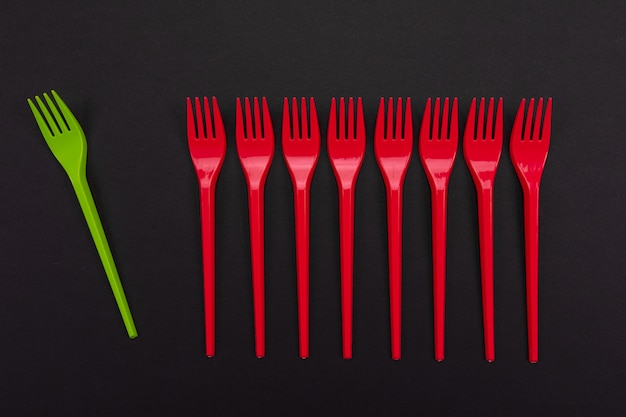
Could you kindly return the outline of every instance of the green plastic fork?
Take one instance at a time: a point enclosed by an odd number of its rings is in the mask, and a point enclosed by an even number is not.
[[[56,92],[52,90],[51,92],[56,104],[52,100],[46,93],[43,94],[47,107],[38,95],[34,98],[38,106],[30,99],[27,100],[45,140],[54,155],[66,172],[73,186],[103,265],[124,323],[129,337],[133,339],[137,337],[137,332],[101,222],[87,181],[86,174],[87,143],[83,130],[70,110]]]

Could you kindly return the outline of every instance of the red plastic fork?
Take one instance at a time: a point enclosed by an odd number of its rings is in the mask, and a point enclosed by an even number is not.
[[[402,204],[403,186],[413,147],[413,131],[411,106],[410,97],[406,101],[404,133],[402,129],[402,98],[398,98],[396,114],[395,135],[393,129],[393,99],[389,98],[387,114],[386,134],[385,130],[385,116],[384,99],[380,98],[379,106],[374,135],[374,145],[375,155],[386,186],[387,202],[388,228],[389,278],[391,338],[391,345],[392,359],[397,360],[401,358],[401,310],[402,288]]]
[[[514,123],[511,135],[510,148],[511,158],[523,190],[524,200],[525,246],[526,270],[527,314],[528,338],[528,361],[535,364],[538,360],[538,256],[539,234],[539,201],[540,183],[550,144],[552,104],[552,99],[548,97],[542,129],[543,98],[539,99],[533,124],[534,99],[530,98],[525,126],[522,133],[525,110],[525,98],[521,102]]]
[[[476,121],[476,98],[472,102],[468,116],[464,134],[464,153],[466,162],[474,181],[477,192],[478,206],[482,298],[485,359],[489,362],[495,361],[494,323],[494,271],[493,248],[493,186],[496,172],[501,153],[503,137],[503,119],[502,98],[499,99],[495,120],[495,130],[493,126],[494,114],[494,99],[490,98],[486,123],[485,119],[485,100],[481,98],[477,123]]]
[[[441,122],[441,134],[439,129],[440,107],[440,98],[435,99],[434,114],[431,129],[431,99],[429,98],[425,108],[420,131],[419,143],[420,157],[431,187],[432,215],[433,265],[434,332],[435,359],[441,362],[444,358],[445,319],[446,243],[447,190],[450,176],[458,146],[458,115],[457,98],[453,99],[452,114],[448,123],[449,107],[449,100],[445,97]]]
[[[212,121],[208,98],[204,96],[204,116],[198,96],[195,100],[195,121],[191,99],[187,97],[187,126],[189,151],[199,180],[201,215],[205,312],[205,326],[206,354],[209,358],[215,355],[215,229],[214,205],[215,187],[226,152],[226,135],[216,97],[212,98],[214,122]]]
[[[236,139],[237,149],[248,187],[252,272],[253,299],[256,357],[261,358],[265,356],[265,307],[264,284],[264,189],[266,178],[274,155],[274,136],[270,113],[265,98],[262,98],[263,115],[261,116],[258,99],[254,97],[254,128],[249,98],[245,98],[245,129],[240,98],[237,99],[236,108]]]
[[[288,98],[284,98],[282,133],[282,145],[285,160],[291,176],[294,192],[296,231],[297,285],[298,303],[299,341],[299,356],[304,359],[309,357],[309,267],[310,185],[320,154],[320,131],[314,99],[310,97],[309,113],[311,122],[307,122],[306,101],[305,97],[301,98],[301,122],[298,121],[298,111],[297,100],[294,96],[292,100],[292,118],[290,119]]]
[[[337,130],[337,116],[336,101],[334,97],[331,102],[328,131],[328,154],[338,185],[340,212],[341,279],[342,319],[342,335],[343,359],[352,359],[352,328],[353,306],[353,268],[354,246],[354,194],[356,182],[365,152],[365,126],[361,98],[358,98],[357,105],[356,127],[354,117],[354,105],[353,98],[349,98],[347,132],[345,119],[346,115],[344,98],[340,98],[339,109],[339,130]]]

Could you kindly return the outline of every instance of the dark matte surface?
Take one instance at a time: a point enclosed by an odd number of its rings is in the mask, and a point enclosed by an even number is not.
[[[56,2],[40,7],[27,2],[8,2],[0,15],[0,156],[0,215],[2,274],[0,281],[0,411],[1,415],[98,416],[113,415],[260,416],[400,415],[451,416],[618,416],[626,413],[625,195],[625,35],[626,7],[624,1],[584,2],[439,2],[433,6],[414,1],[285,2],[268,6],[258,2],[114,2],[97,6],[81,2]],[[496,362],[488,365],[483,358],[475,189],[462,157],[457,158],[450,186],[446,361],[433,361],[429,186],[415,153],[406,180],[404,212],[403,360],[390,360],[388,323],[385,192],[373,154],[373,125],[379,96],[412,96],[417,126],[427,96],[459,96],[462,123],[473,96],[504,96],[507,137],[521,97],[553,96],[554,104],[552,144],[542,184],[540,266],[540,364],[527,363],[521,191],[505,146],[497,178],[495,196]],[[354,361],[341,360],[337,193],[325,146],[312,186],[311,247],[311,359],[298,359],[292,190],[279,143],[266,188],[267,358],[254,358],[246,190],[233,140],[235,97],[267,95],[276,128],[280,124],[282,96],[315,96],[324,133],[331,96],[363,96],[369,141],[357,192],[356,217]],[[137,324],[139,339],[127,339],[112,294],[68,180],[48,150],[26,104],[26,98],[56,88],[83,125],[89,144],[88,175]],[[199,208],[196,176],[187,151],[184,97],[207,94],[219,98],[229,137],[228,152],[217,189],[217,358],[204,358]]]

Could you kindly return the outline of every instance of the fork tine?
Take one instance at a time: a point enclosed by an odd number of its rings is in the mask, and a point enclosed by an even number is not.
[[[51,115],[48,110],[39,96],[36,96],[35,99],[36,100],[40,110],[49,126],[53,136],[59,135],[60,133],[59,129]]]
[[[289,101],[287,97],[284,97],[283,104],[283,109],[282,130],[282,134],[283,138],[293,138],[290,134],[290,124],[289,105]]]
[[[345,102],[344,97],[340,97],[339,110],[339,131],[338,138],[341,139],[345,139],[346,137],[345,122],[346,117],[345,110]]]
[[[530,98],[529,103],[528,110],[526,116],[526,121],[523,134],[523,140],[528,141],[531,139],[531,130],[533,118],[534,108],[534,98]]]
[[[216,97],[214,95],[212,98],[213,113],[214,125],[214,129],[215,137],[220,138],[225,138],[225,130],[221,114]]]
[[[485,138],[491,140],[493,137],[493,123],[494,103],[494,99],[492,96],[489,100],[487,116],[486,123],[486,131]]]
[[[52,133],[43,118],[41,114],[31,99],[26,99],[29,105],[39,127],[45,139],[48,140],[52,137]]]
[[[297,100],[294,96],[292,99],[292,137],[294,139],[300,139],[300,133],[298,117],[298,109]]]
[[[400,97],[399,96],[398,100],[396,112],[396,130],[395,139],[400,139],[402,136],[402,98]]]
[[[246,124],[245,137],[248,138],[253,138],[254,134],[253,135],[252,124],[252,115],[250,105],[250,101],[248,97],[246,97],[245,100],[245,126]]]
[[[196,138],[195,123],[192,106],[190,97],[187,97],[186,102],[187,100],[187,128],[188,138]]]
[[[441,133],[441,138],[444,140],[448,138],[448,120],[450,116],[449,111],[449,99],[447,96],[444,100],[443,113],[442,111]]]
[[[55,90],[51,90],[52,95],[59,109],[65,120],[69,130],[75,129],[76,128],[80,128],[78,122],[73,114],[68,107]]]
[[[518,140],[518,141],[522,139],[522,125],[524,116],[525,104],[525,99],[522,99],[518,108],[512,129],[511,138],[513,140]]]
[[[458,99],[455,97],[453,100],[452,108],[452,112],[450,122],[449,136],[447,137],[451,140],[459,141],[458,140]]]
[[[434,114],[433,116],[431,136],[434,140],[438,140],[439,138],[439,134],[440,112],[440,99],[438,96],[435,101],[434,110],[433,108]]]
[[[405,115],[404,134],[403,139],[413,141],[413,130],[412,117],[411,102],[410,97],[407,97],[405,107]]]
[[[535,141],[539,140],[539,136],[542,117],[543,103],[543,98],[539,98],[535,115],[535,119],[533,131],[532,140]]]
[[[313,139],[319,140],[320,136],[319,126],[317,113],[314,99],[312,96],[310,99],[309,118],[310,116],[310,127],[309,129],[310,133],[310,137]]]
[[[365,139],[365,126],[363,108],[362,102],[362,98],[358,96],[357,103],[357,109],[356,134],[355,139],[361,138]]]
[[[336,121],[337,117],[336,110],[336,99],[333,97],[331,100],[331,104],[329,117],[328,130],[328,138],[332,139],[336,139],[338,138],[337,133],[337,125]]]
[[[254,136],[256,139],[260,139],[263,137],[261,123],[261,114],[260,109],[259,102],[257,97],[254,97],[254,121],[255,127]]]
[[[552,99],[550,96],[547,101],[545,115],[544,114],[543,127],[541,137],[541,141],[548,141],[548,143],[550,139],[551,127],[551,123],[552,103]]]
[[[379,103],[376,122],[375,126],[375,130],[374,137],[377,138],[385,138],[383,137],[384,131],[384,122],[385,100],[382,96],[379,101]]]
[[[61,132],[68,129],[56,106],[52,101],[47,93],[43,93],[44,98],[56,121],[60,131]]]
[[[501,142],[503,139],[503,100],[500,96],[498,103],[496,114],[495,128],[494,135],[494,140]]]
[[[476,98],[473,98],[469,110],[465,127],[464,136],[464,142],[467,142],[471,140],[476,140],[475,132],[476,116]]]
[[[355,138],[354,123],[354,101],[352,97],[350,97],[348,103],[348,129],[346,135],[346,139]]]
[[[301,135],[302,139],[307,139],[309,138],[308,129],[308,121],[307,114],[306,101],[305,97],[302,97],[301,100]]]
[[[236,103],[236,138],[237,140],[246,138],[245,137],[242,107],[240,98],[237,98]]]
[[[420,130],[420,135],[419,140],[421,141],[430,140],[430,131],[431,109],[431,100],[432,99],[428,98],[426,103],[421,125]]]
[[[476,136],[477,140],[484,140],[484,134],[483,136],[485,121],[485,97],[481,98],[479,107],[477,123],[477,129]]]
[[[204,97],[204,112],[205,116],[206,132],[207,138],[211,139],[214,138],[212,117],[208,99],[205,95]]]
[[[195,96],[195,111],[197,127],[197,138],[202,139],[206,138],[203,123],[203,115],[201,107],[199,98]]]
[[[385,139],[390,140],[394,137],[392,136],[393,128],[393,98],[390,97],[388,100],[387,109],[387,115],[386,132]]]
[[[273,140],[273,128],[270,111],[265,97],[262,97],[263,122],[263,133],[264,131],[263,138],[265,138]]]

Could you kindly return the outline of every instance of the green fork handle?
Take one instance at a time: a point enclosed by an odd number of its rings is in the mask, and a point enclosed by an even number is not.
[[[133,339],[137,337],[137,332],[119,276],[96,207],[86,177],[82,176],[74,178],[70,177],[74,189],[90,231],[103,265],[117,304],[128,334],[129,338]]]

